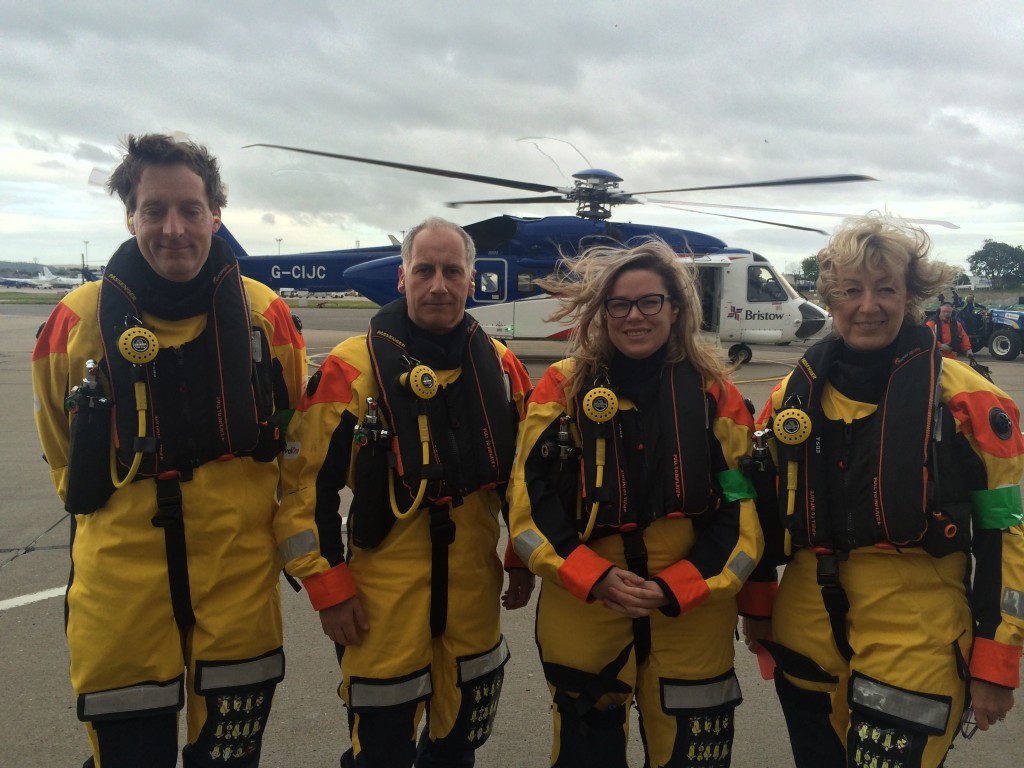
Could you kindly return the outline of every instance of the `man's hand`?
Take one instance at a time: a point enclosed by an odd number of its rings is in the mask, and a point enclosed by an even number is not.
[[[980,730],[985,731],[992,725],[1005,719],[1006,715],[1014,704],[1014,690],[973,678],[970,683],[971,700],[976,724]]]
[[[760,647],[760,640],[767,638],[771,635],[771,620],[742,617],[741,622],[741,629],[744,641],[746,646],[751,653],[757,653]]]
[[[591,592],[592,597],[601,601],[605,607],[633,618],[648,616],[655,610],[669,604],[669,600],[658,583],[645,579],[629,571],[614,567],[594,586]]]
[[[939,349],[944,352],[948,352],[952,349],[950,345],[945,343],[941,343],[939,346]]]
[[[529,570],[522,568],[511,568],[508,572],[508,586],[501,598],[501,602],[506,610],[514,610],[526,606],[530,599],[535,583],[535,576]]]
[[[341,603],[324,609],[319,612],[321,623],[324,633],[336,643],[345,646],[361,644],[363,634],[370,629],[360,602],[357,597],[353,597]]]

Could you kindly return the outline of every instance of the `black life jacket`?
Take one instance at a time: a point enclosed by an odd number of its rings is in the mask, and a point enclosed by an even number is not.
[[[715,401],[705,392],[702,377],[687,360],[663,367],[655,406],[642,413],[636,408],[620,409],[611,420],[601,426],[585,416],[582,404],[589,388],[582,389],[573,399],[572,410],[581,437],[580,474],[583,507],[580,522],[581,531],[586,527],[592,502],[600,503],[591,539],[638,527],[643,528],[659,517],[693,517],[715,508],[719,494],[711,470],[710,423],[714,417]],[[606,442],[603,481],[600,488],[596,487],[596,443],[602,435]],[[575,510],[577,500],[563,499],[566,510]],[[608,386],[614,391],[614,381]]]
[[[951,414],[937,399],[942,360],[935,335],[926,327],[905,324],[894,345],[892,363],[882,398],[873,414],[850,423],[826,420],[820,401],[832,366],[843,346],[842,340],[828,340],[810,348],[789,379],[783,399],[783,409],[794,407],[807,413],[811,427],[809,439],[795,446],[779,445],[779,505],[784,514],[789,502],[786,486],[787,462],[795,461],[800,465],[794,516],[786,520],[795,545],[845,551],[870,545],[923,546],[937,556],[963,548],[970,536],[968,494],[958,477],[954,462],[955,425]]]
[[[422,477],[429,481],[422,505],[448,501],[458,506],[464,497],[480,489],[495,489],[509,481],[514,454],[516,421],[510,383],[492,341],[473,319],[467,315],[455,334],[453,357],[460,358],[461,372],[457,379],[444,387],[431,399],[421,400],[398,381],[417,364],[439,366],[417,348],[408,317],[406,300],[400,299],[385,306],[371,319],[367,340],[374,375],[379,388],[381,414],[392,431],[396,501],[402,512],[408,509],[416,495]],[[424,467],[417,416],[425,408],[430,437],[430,464]],[[355,495],[368,484],[360,477],[356,483]],[[456,367],[445,363],[441,371]]]
[[[146,264],[134,238],[125,242],[111,258],[102,281],[97,311],[104,349],[104,366],[114,400],[117,458],[123,477],[139,447],[145,451],[137,478],[151,477],[167,470],[185,470],[226,455],[251,455],[263,461],[274,459],[280,448],[280,434],[270,421],[273,410],[272,376],[269,344],[262,333],[254,333],[248,301],[235,258],[226,243],[214,237],[207,265],[212,285],[206,305],[207,325],[200,335],[178,348],[161,348],[153,362],[140,367],[148,395],[147,440],[139,441],[132,363],[119,352],[118,339],[127,328],[142,325],[142,314],[149,304],[144,292]]]

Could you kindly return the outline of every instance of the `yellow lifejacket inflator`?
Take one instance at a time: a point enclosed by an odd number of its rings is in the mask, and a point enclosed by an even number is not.
[[[426,401],[431,399],[438,393],[437,378],[433,370],[426,365],[418,364],[410,371],[400,375],[399,383],[418,398],[417,428],[422,449],[422,466],[428,466],[430,458],[430,435],[427,414],[424,406]],[[429,480],[425,475],[421,477],[416,495],[410,507],[403,512],[399,510],[395,489],[394,473],[388,473],[389,497],[392,511],[396,518],[403,519],[418,509],[424,497]]]
[[[130,469],[123,480],[118,479],[116,451],[114,441],[110,441],[110,468],[111,480],[115,488],[119,489],[125,487],[133,481],[140,468],[143,455],[141,444],[146,436],[148,402],[144,367],[155,359],[159,351],[159,342],[155,334],[143,327],[137,326],[126,329],[118,338],[118,348],[123,358],[132,364],[132,377],[134,389],[136,408],[138,415],[137,446]]]
[[[794,447],[803,443],[811,436],[811,420],[807,413],[797,408],[790,407],[785,409],[777,414],[773,421],[772,432],[776,439],[784,445]],[[799,463],[791,459],[787,461],[786,485],[787,493],[787,505],[786,518],[788,519],[795,514],[797,489],[799,481]],[[791,554],[791,538],[787,527],[785,538],[784,552],[787,556]]]
[[[606,462],[606,423],[615,417],[618,411],[618,399],[614,392],[607,387],[597,386],[587,392],[582,401],[582,409],[584,416],[597,425],[595,445],[595,489],[601,488],[603,484],[604,469]],[[596,500],[592,502],[585,530],[580,535],[581,541],[586,542],[590,537],[597,519],[600,502]]]

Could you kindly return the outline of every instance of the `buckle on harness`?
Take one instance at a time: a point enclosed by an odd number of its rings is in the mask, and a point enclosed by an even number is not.
[[[837,552],[821,548],[815,548],[817,559],[817,582],[823,589],[832,588],[842,589],[839,578],[839,563],[848,559],[848,552]]]
[[[431,505],[430,510],[430,532],[431,542],[435,542],[440,545],[449,545],[455,541],[456,527],[450,516],[446,506]]]

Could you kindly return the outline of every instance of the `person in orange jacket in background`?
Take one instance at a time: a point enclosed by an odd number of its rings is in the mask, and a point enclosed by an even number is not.
[[[957,359],[959,353],[970,354],[972,350],[970,339],[968,334],[959,320],[954,315],[953,303],[947,301],[942,303],[935,318],[928,320],[926,324],[935,334],[939,343],[939,350],[944,358]]]

